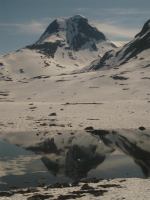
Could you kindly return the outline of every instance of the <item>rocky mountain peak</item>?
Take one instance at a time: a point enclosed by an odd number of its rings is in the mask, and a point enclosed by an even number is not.
[[[150,32],[150,18],[144,25],[141,31],[140,30],[140,34],[139,32],[135,37],[140,37],[145,34],[149,32]]]
[[[77,57],[76,53],[79,53],[81,51],[86,57],[89,53],[91,58],[99,55],[102,56],[107,51],[116,48],[116,47],[112,42],[107,39],[103,33],[99,31],[96,27],[92,26],[88,21],[88,19],[83,16],[79,15],[74,15],[76,16],[68,17],[69,18],[64,17],[58,18],[51,22],[50,24],[45,31],[41,36],[37,42],[31,45],[26,46],[26,48],[30,49],[43,54],[47,56],[48,57],[54,58],[56,55],[61,56],[63,60],[66,59],[65,53],[72,61],[77,59]],[[79,57],[83,57],[80,54]],[[87,52],[84,51],[87,50]]]
[[[49,41],[55,42],[57,40],[65,41],[69,48],[73,50],[80,50],[83,46],[88,44],[93,50],[97,50],[96,43],[98,41],[105,41],[106,39],[105,35],[96,28],[89,24],[88,19],[87,19],[83,16],[79,15],[75,15],[75,16],[67,18],[58,18],[56,19],[50,24],[37,42],[37,44],[42,44]],[[53,36],[53,39],[55,35],[55,41],[51,39]]]
[[[112,50],[105,53],[102,58],[98,59],[93,62],[87,67],[82,71],[85,71],[97,70],[100,69],[102,67],[107,66],[111,67],[118,66],[122,65],[128,62],[130,62],[131,59],[138,59],[139,54],[145,52],[150,51],[150,18],[144,25],[141,31],[137,34],[133,40],[126,44],[121,48],[120,47],[118,51],[112,51]],[[143,59],[144,61],[144,58]]]
[[[91,43],[91,44],[96,51],[96,46],[95,42],[100,41],[105,41],[106,39],[105,35],[99,31],[94,27],[90,25],[88,21],[85,17],[78,15],[77,15],[70,18],[66,21],[67,26],[66,33],[67,43],[68,41],[69,47],[70,45],[72,49],[76,50],[80,49],[83,45],[86,45],[86,43]]]

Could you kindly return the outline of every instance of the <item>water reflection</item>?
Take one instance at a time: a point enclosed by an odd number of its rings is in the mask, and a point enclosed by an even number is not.
[[[50,147],[48,153],[49,154],[43,156],[42,160],[46,167],[56,176],[62,174],[74,180],[78,180],[85,177],[92,175],[101,178],[138,177],[149,177],[150,173],[150,139],[149,135],[142,134],[138,132],[128,133],[124,131],[120,132],[120,131],[93,130],[84,133],[82,132],[77,132],[73,137],[68,133],[63,133],[57,136],[50,140],[49,138],[44,141],[37,144],[36,147],[28,147],[35,152],[46,152],[45,148],[48,149],[46,144],[49,144],[49,146],[55,146],[55,153]],[[107,162],[108,166],[105,166]]]
[[[42,140],[31,145],[31,140],[30,145],[26,145],[26,150],[20,147],[17,147],[9,143],[0,141],[0,185],[4,188],[8,187],[8,182],[11,186],[15,183],[19,183],[22,178],[27,182],[21,185],[24,186],[31,186],[39,184],[39,180],[42,180],[42,183],[47,184],[65,181],[76,181],[86,177],[107,178],[137,177],[143,178],[150,176],[150,134],[147,132],[120,130],[115,131],[97,130],[91,130],[87,131],[76,131],[75,133],[67,132],[54,134],[53,137],[47,136]],[[16,145],[17,143],[17,136],[16,138]]]
[[[36,155],[32,152],[16,146],[7,142],[3,141],[0,141],[0,190],[8,190],[11,188],[25,187],[42,185],[43,184],[56,183],[55,178],[52,174],[48,172],[47,168],[44,165],[41,160],[41,155]]]
[[[128,134],[122,135],[115,131],[113,131],[106,133],[103,134],[101,130],[94,130],[90,133],[93,135],[98,136],[98,139],[102,141],[106,145],[114,148],[115,149],[119,149],[127,155],[128,155],[133,158],[134,162],[139,166],[140,166],[141,170],[142,170],[145,177],[149,177],[150,175],[150,136],[149,134],[145,135],[146,134],[141,135],[141,133],[139,134],[130,135]],[[146,151],[144,148],[146,147],[145,142],[149,145],[149,149],[148,147]],[[132,136],[132,140],[131,138]]]

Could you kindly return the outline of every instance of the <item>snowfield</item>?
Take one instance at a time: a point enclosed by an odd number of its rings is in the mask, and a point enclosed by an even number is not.
[[[81,16],[76,16],[71,18],[57,19],[51,24],[36,43],[19,50],[0,57],[0,138],[13,144],[25,147],[36,147],[48,138],[51,138],[66,131],[70,134],[78,135],[79,131],[84,137],[84,133],[88,128],[94,130],[118,131],[119,135],[123,130],[124,137],[128,135],[132,142],[132,145],[142,149],[149,156],[150,134],[150,49],[149,43],[150,35],[149,20],[144,26],[142,30],[133,40],[124,46],[118,48],[93,26],[89,25],[87,19]],[[95,183],[80,183],[75,186],[54,188],[38,187],[34,190],[14,190],[4,193],[0,191],[0,200],[19,199],[26,200],[39,199],[90,199],[119,200],[123,199],[138,200],[148,200],[150,195],[150,179],[138,178],[124,178],[101,180]],[[139,160],[130,152],[117,140],[114,144],[119,146],[123,152],[128,154],[138,162]],[[146,136],[146,141],[143,146],[143,140],[136,141],[132,136],[137,130],[141,130],[136,134]],[[146,163],[146,171],[149,175],[150,164],[149,158]],[[109,145],[109,149],[113,142],[111,141]],[[128,149],[131,145],[127,142]],[[143,168],[143,160],[140,164]]]

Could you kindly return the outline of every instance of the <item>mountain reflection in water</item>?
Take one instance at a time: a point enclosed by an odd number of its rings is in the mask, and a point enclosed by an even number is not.
[[[49,184],[57,182],[71,181],[77,181],[83,178],[96,178],[100,179],[115,178],[124,178],[131,177],[146,178],[150,176],[150,134],[145,131],[132,131],[132,132],[124,130],[111,131],[103,130],[91,130],[87,131],[78,131],[74,134],[67,132],[61,134],[55,134],[52,138],[48,137],[39,142],[35,143],[34,145],[30,145],[25,148],[19,147],[4,141],[0,141],[0,187],[6,189],[9,185],[13,186],[13,182],[15,187],[35,186],[40,183],[45,184]],[[26,183],[21,185],[19,183],[23,176]]]

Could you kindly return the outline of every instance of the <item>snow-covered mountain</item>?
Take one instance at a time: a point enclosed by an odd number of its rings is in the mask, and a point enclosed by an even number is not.
[[[112,44],[105,37],[102,33],[98,32],[96,28],[90,26],[85,18],[76,16],[68,19],[58,19],[54,21],[36,43],[18,51],[2,57],[0,63],[0,137],[12,143],[41,154],[41,159],[44,164],[53,174],[61,177],[64,172],[68,177],[78,179],[87,175],[92,175],[93,169],[100,163],[102,168],[97,167],[100,174],[104,174],[103,168],[107,170],[106,174],[109,174],[110,170],[108,166],[112,166],[111,171],[115,171],[121,169],[119,163],[123,166],[132,166],[135,172],[135,165],[129,165],[129,162],[124,162],[124,156],[117,152],[112,152],[115,147],[133,158],[143,170],[145,176],[149,176],[150,172],[149,167],[149,149],[150,143],[149,139],[150,121],[150,73],[149,20],[144,26],[141,32],[129,43],[115,52],[112,50]],[[76,69],[83,69],[85,65],[104,53],[108,50],[102,58],[92,62],[91,68],[92,72],[88,73],[69,73]],[[112,153],[112,159],[108,154],[108,145]],[[110,160],[114,160],[115,165],[110,165]],[[90,139],[89,136],[90,132],[95,137]],[[138,140],[134,140],[137,134],[139,136]],[[95,141],[97,136],[102,140]],[[145,156],[144,161],[139,155]],[[10,168],[15,164],[11,162]],[[80,147],[76,146],[79,141]],[[80,28],[80,23],[84,24]],[[92,48],[95,43],[96,48]],[[91,173],[87,174],[91,168]],[[85,25],[87,28],[82,29]],[[79,67],[75,65],[79,63]],[[61,74],[66,72],[69,74]],[[132,159],[130,163],[133,164]],[[70,32],[74,29],[73,33]]]
[[[106,37],[103,33],[98,31],[95,27],[93,27],[89,24],[87,19],[79,15],[77,15],[70,18],[62,18],[54,20],[48,27],[41,37],[40,38],[33,47],[33,48],[42,50],[40,45],[46,44],[44,45],[51,45],[51,43],[56,43],[56,47],[58,48],[59,47],[64,46],[68,49],[77,51],[82,49],[86,49],[88,48],[94,51],[98,50],[96,42],[97,43],[106,41]],[[47,52],[44,52],[44,48],[43,50],[44,53],[47,54]]]
[[[149,127],[150,121],[150,94],[149,90],[150,70],[150,49],[148,48],[149,42],[149,22],[147,22],[140,33],[129,43],[118,50],[105,53],[103,57],[90,66],[93,72],[89,73],[81,73],[75,74],[70,72],[76,69],[80,69],[92,60],[100,53],[101,47],[97,51],[87,48],[86,45],[78,46],[78,50],[72,50],[75,48],[71,39],[69,44],[65,32],[69,30],[66,25],[72,18],[67,19],[57,19],[54,23],[57,28],[48,28],[46,31],[36,43],[18,51],[2,57],[0,61],[0,102],[1,116],[0,121],[4,122],[4,126],[0,128],[2,132],[10,129],[21,130],[32,130],[33,128],[38,130],[61,129],[74,129],[79,130],[89,125],[98,128],[136,128],[139,126]],[[47,56],[44,50],[41,46],[46,44],[56,37],[54,41],[59,41],[60,45],[64,43],[63,47],[58,46],[53,58],[51,55]],[[102,36],[103,40],[97,40],[89,36],[89,40],[95,42],[96,47],[108,44],[112,47],[111,43],[104,39],[101,33],[97,35]],[[77,25],[81,19],[90,27],[90,30],[97,30],[88,24],[86,19],[82,17],[77,16],[72,19],[78,21]],[[74,56],[78,56],[76,60],[67,56],[68,52],[72,52]],[[50,112],[57,113],[56,119],[49,117]],[[86,41],[87,46],[89,47],[89,41]],[[82,64],[81,60],[86,60]],[[74,64],[79,63],[79,67]],[[68,75],[61,74],[66,72]],[[65,54],[63,59],[62,53]],[[13,124],[17,124],[16,128]],[[64,35],[64,40],[61,39]],[[57,65],[60,63],[61,67]],[[52,33],[48,31],[50,29]],[[7,107],[5,106],[7,101]]]
[[[105,52],[111,49],[115,49],[115,45],[108,40],[102,32],[98,31],[98,29],[89,24],[88,20],[84,16],[77,15],[69,18],[59,18],[55,20],[48,26],[46,30],[35,44],[29,45],[24,48],[6,55],[1,58],[0,63],[4,66],[2,66],[5,77],[13,78],[13,77],[18,79],[23,78],[32,78],[38,76],[45,75],[49,75],[49,76],[58,74],[67,73],[73,70],[80,69],[85,66],[90,64],[94,60],[98,57],[102,57]]]
[[[89,66],[85,68],[85,71],[96,70],[98,70],[102,68],[103,67],[115,67],[126,64],[127,63],[134,63],[139,66],[143,65],[148,66],[150,66],[150,57],[149,59],[150,51],[150,20],[148,20],[144,25],[141,31],[137,34],[133,40],[117,50],[118,51],[111,50],[105,53],[103,57],[92,62]]]

